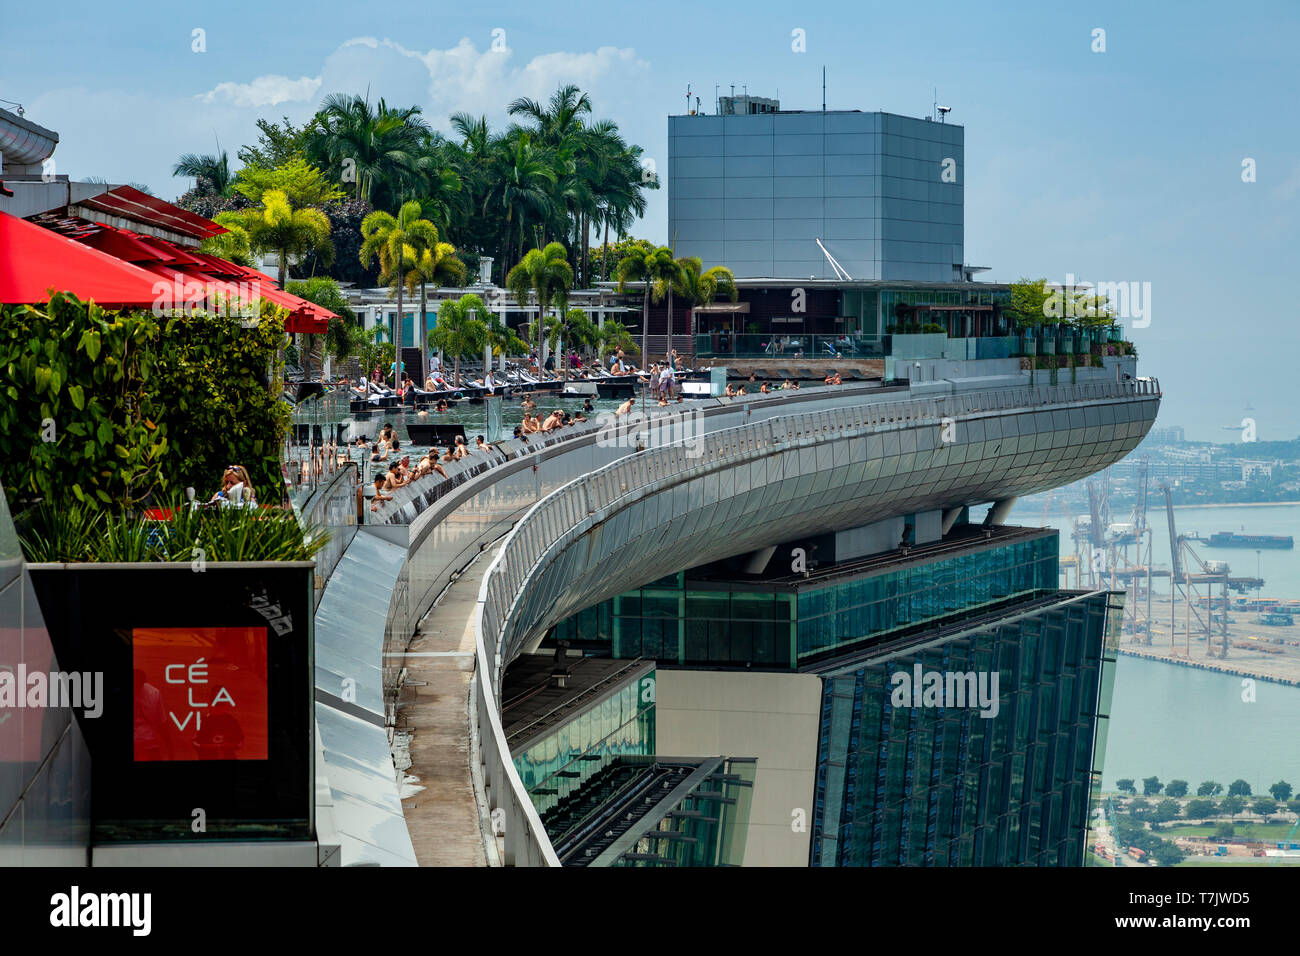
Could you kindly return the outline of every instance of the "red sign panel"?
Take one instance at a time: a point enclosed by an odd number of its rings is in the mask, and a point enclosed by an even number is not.
[[[206,760],[265,760],[268,756],[267,635],[266,627],[200,627],[192,628],[137,628],[133,630],[134,693],[134,722],[133,741],[134,761]]]

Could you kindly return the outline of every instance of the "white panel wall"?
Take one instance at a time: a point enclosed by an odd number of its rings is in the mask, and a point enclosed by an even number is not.
[[[656,747],[659,754],[677,756],[718,756],[755,757],[758,761],[744,861],[745,866],[808,866],[808,861],[822,681],[814,675],[677,670],[660,667],[657,672]],[[794,810],[802,810],[804,828],[793,829]]]

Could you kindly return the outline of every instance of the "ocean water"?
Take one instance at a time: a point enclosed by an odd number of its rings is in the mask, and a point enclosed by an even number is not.
[[[1253,794],[1266,794],[1268,785],[1284,779],[1300,791],[1300,747],[1295,736],[1300,725],[1300,689],[1257,680],[1254,685],[1255,702],[1242,701],[1242,678],[1122,655],[1118,661],[1104,762],[1103,787],[1114,790],[1116,779],[1158,776],[1162,782],[1185,778],[1194,790],[1202,780],[1213,779],[1225,786],[1241,777],[1251,785]]]

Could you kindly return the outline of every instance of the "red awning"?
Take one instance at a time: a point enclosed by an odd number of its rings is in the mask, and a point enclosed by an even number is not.
[[[195,239],[199,241],[226,232],[226,228],[214,222],[159,198],[150,195],[128,185],[117,186],[77,204],[100,213],[148,223]]]
[[[264,298],[287,310],[286,331],[317,334],[325,332],[334,313],[282,290],[265,274],[195,250],[184,249],[170,242],[102,224],[75,240],[0,212],[0,247],[16,251],[0,264],[0,302],[46,302],[49,289],[66,290],[104,305],[153,306],[162,300],[164,308],[178,308],[221,300],[232,305]]]
[[[0,211],[0,248],[6,251],[0,259],[0,304],[28,304],[48,301],[51,290],[72,292],[82,299],[91,299],[104,306],[150,305],[155,297],[153,289],[157,276],[128,262]]]

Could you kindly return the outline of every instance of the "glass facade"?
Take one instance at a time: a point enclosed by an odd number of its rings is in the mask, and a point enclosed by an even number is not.
[[[1122,595],[1096,592],[1026,609],[1023,614],[880,663],[829,673],[823,678],[823,704],[819,736],[810,863],[815,866],[1083,865],[1091,787],[1099,777],[1105,718],[1113,672],[1115,627],[1122,612]],[[923,672],[984,674],[988,689],[997,673],[997,711],[966,706],[916,706],[915,698],[898,707],[899,675],[913,675],[918,665]]]
[[[607,768],[617,758],[630,755],[653,756],[655,752],[655,676],[653,671],[583,711],[542,738],[532,742],[513,757],[516,768],[537,810],[549,827],[548,815],[584,787],[587,781]]]
[[[863,639],[922,624],[1029,593],[1053,588],[1058,585],[1057,536],[1049,534],[982,550],[967,550],[957,555],[814,589],[801,590],[798,595],[798,659],[804,661],[847,649]]]
[[[669,117],[668,224],[679,255],[701,257],[706,265],[725,264],[739,277],[834,278],[836,274],[817,241],[857,280],[950,281],[964,259],[964,127],[879,112],[790,112],[745,115]]]
[[[829,656],[867,645],[897,631],[1057,587],[1058,540],[1055,532],[1045,531],[1005,543],[915,557],[901,568],[896,561],[862,572],[796,583],[785,580],[756,585],[690,581],[682,571],[588,609],[556,626],[555,637],[623,659],[645,658],[682,665],[756,667],[762,669],[794,670]]]

